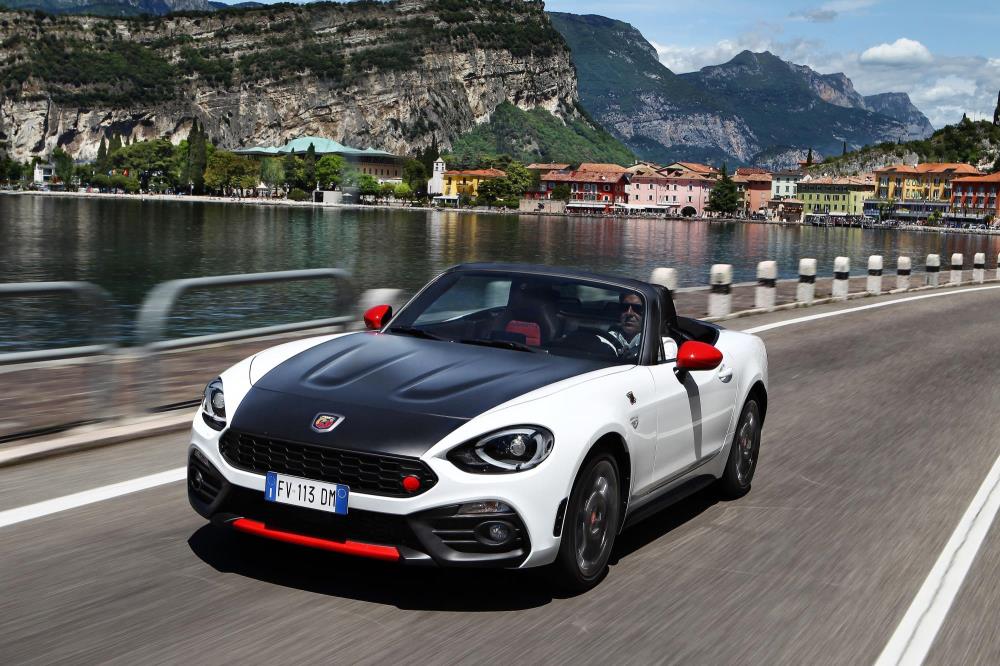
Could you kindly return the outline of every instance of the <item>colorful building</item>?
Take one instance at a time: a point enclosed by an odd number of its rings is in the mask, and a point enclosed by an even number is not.
[[[443,186],[441,195],[433,198],[440,203],[457,203],[461,197],[475,198],[478,194],[478,188],[483,181],[506,177],[506,173],[498,169],[490,168],[488,169],[456,170],[445,170],[442,175]]]
[[[804,219],[808,219],[811,215],[829,218],[834,221],[838,218],[859,218],[864,215],[865,201],[873,195],[875,190],[875,181],[871,176],[865,177],[823,177],[799,181],[797,185],[797,199],[802,201]]]
[[[952,197],[951,184],[954,179],[969,176],[976,176],[981,173],[971,165],[962,163],[923,163],[915,165],[895,165],[876,170],[875,175],[877,186],[875,194],[866,204],[865,214],[878,219],[892,219],[915,223],[924,223],[933,215],[943,216],[950,211]]]
[[[771,187],[771,199],[797,198],[797,185],[805,176],[804,172],[797,170],[782,170],[772,174]]]
[[[764,170],[759,171],[747,169],[748,173],[741,173],[741,169],[737,169],[736,175],[732,178],[743,199],[743,214],[747,216],[754,215],[766,215],[767,209],[767,204],[771,197],[771,175]]]
[[[544,198],[551,198],[553,190],[560,184],[566,184],[570,190],[570,199],[567,205],[567,210],[609,212],[615,208],[619,208],[627,204],[628,195],[626,189],[630,181],[630,176],[625,169],[616,165],[604,165],[586,164],[573,171],[552,171],[540,177],[540,183]],[[611,166],[616,168],[602,171],[597,166]]]
[[[949,221],[962,224],[969,223],[994,223],[1000,219],[1000,172],[988,175],[961,177],[952,180],[952,190],[949,210],[945,217]]]

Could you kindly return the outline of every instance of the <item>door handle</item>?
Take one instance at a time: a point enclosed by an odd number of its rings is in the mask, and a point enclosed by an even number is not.
[[[729,382],[733,376],[733,369],[730,367],[724,367],[719,371],[718,376],[721,381],[725,383]]]

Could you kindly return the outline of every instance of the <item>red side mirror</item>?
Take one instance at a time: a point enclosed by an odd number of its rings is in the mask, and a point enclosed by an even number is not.
[[[712,345],[696,341],[686,341],[679,347],[676,365],[677,369],[693,371],[700,370],[711,370],[719,366],[723,359],[722,353]]]
[[[392,309],[390,305],[379,305],[369,308],[364,314],[364,321],[367,329],[372,330],[380,330],[388,322],[392,315]]]

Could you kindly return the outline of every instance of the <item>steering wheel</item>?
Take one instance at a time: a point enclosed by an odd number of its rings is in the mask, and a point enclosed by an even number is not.
[[[605,331],[595,329],[593,332],[601,341],[611,346],[614,350],[616,357],[621,358],[625,352],[626,348],[616,337]]]

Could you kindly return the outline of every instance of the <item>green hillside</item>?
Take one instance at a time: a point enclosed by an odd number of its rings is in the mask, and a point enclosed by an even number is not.
[[[838,167],[844,170],[851,170],[852,165],[866,166],[873,164],[886,164],[901,160],[907,155],[915,154],[921,162],[955,162],[975,165],[984,161],[992,161],[992,171],[1000,171],[1000,127],[988,121],[973,122],[965,118],[962,122],[942,128],[927,139],[900,143],[884,143],[849,152],[845,155],[829,158],[815,168]]]
[[[522,162],[560,162],[576,164],[582,162],[607,162],[625,165],[633,163],[634,157],[628,149],[605,131],[592,125],[581,118],[565,122],[543,109],[523,110],[509,103],[503,103],[495,111],[490,122],[477,127],[454,142],[448,163],[458,168],[470,168],[492,161],[497,155],[509,155]]]

